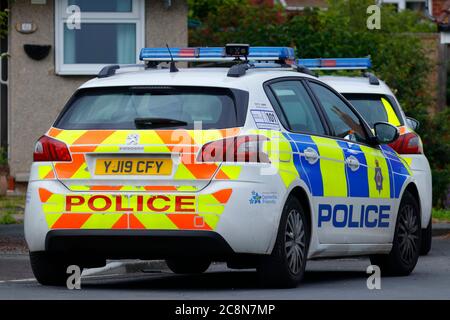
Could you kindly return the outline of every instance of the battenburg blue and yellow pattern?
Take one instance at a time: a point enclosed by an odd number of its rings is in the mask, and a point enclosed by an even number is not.
[[[282,133],[289,142],[292,150],[294,164],[299,176],[306,184],[314,197],[351,197],[374,198],[399,198],[404,183],[411,172],[407,163],[388,146],[384,145],[379,148],[374,148],[350,142],[315,136],[291,133]],[[305,150],[316,152],[319,157],[316,162],[307,160],[304,156]],[[355,158],[359,163],[359,167],[352,169],[347,163],[348,158]]]

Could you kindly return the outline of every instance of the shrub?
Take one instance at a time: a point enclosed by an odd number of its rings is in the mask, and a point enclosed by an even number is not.
[[[430,100],[427,84],[430,63],[417,32],[436,32],[436,26],[423,18],[416,12],[405,10],[399,13],[391,6],[381,6],[381,30],[368,30],[366,26],[367,15],[366,8],[376,2],[372,0],[329,0],[328,10],[309,9],[297,14],[288,14],[279,6],[261,6],[255,7],[245,1],[235,0],[190,0],[191,3],[197,3],[198,7],[191,7],[191,13],[202,22],[201,27],[190,30],[189,41],[192,46],[222,46],[226,43],[236,42],[254,45],[264,45],[291,46],[295,48],[298,56],[303,58],[326,57],[358,57],[370,55],[377,75],[385,81],[395,93],[406,113],[420,121],[422,125],[419,131],[423,139],[426,153],[433,169],[434,183],[434,204],[442,206],[447,195],[449,177],[448,160],[448,110],[431,118],[427,111]],[[209,2],[209,8],[205,9],[205,2]],[[446,143],[441,137],[447,137]]]

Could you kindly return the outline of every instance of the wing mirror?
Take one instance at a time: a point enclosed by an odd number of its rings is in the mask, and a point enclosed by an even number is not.
[[[399,132],[398,128],[386,122],[378,122],[374,124],[374,130],[376,139],[379,144],[389,144],[395,141],[399,136]]]
[[[413,118],[409,117],[406,118],[407,125],[415,131],[419,128],[420,124],[421,123],[417,120]]]

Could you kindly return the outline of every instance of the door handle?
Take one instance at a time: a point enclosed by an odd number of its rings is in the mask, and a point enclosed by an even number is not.
[[[310,147],[309,147],[304,150],[304,156],[307,161],[311,164],[315,164],[319,159],[319,155],[316,150]]]
[[[346,160],[346,162],[349,167],[352,171],[355,171],[359,169],[360,165],[360,164],[357,158],[353,156],[349,156]]]

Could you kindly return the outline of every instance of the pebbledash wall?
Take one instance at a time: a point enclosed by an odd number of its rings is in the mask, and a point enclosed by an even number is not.
[[[27,182],[29,175],[29,169],[32,162],[33,148],[36,140],[47,131],[69,98],[78,87],[94,76],[63,76],[55,74],[55,49],[55,36],[54,15],[55,1],[61,0],[46,0],[44,4],[34,4],[29,0],[11,0],[8,42],[10,56],[8,60],[8,112],[9,162],[11,174],[18,182]],[[145,0],[145,46],[163,46],[167,43],[173,46],[187,46],[188,37],[187,28],[187,18],[188,10],[186,0],[174,0],[168,5],[169,1],[159,0]],[[44,60],[36,61],[28,57],[24,51],[24,44],[51,45],[51,52]],[[16,23],[34,22],[38,27],[34,33],[28,34],[19,33],[16,29]]]

